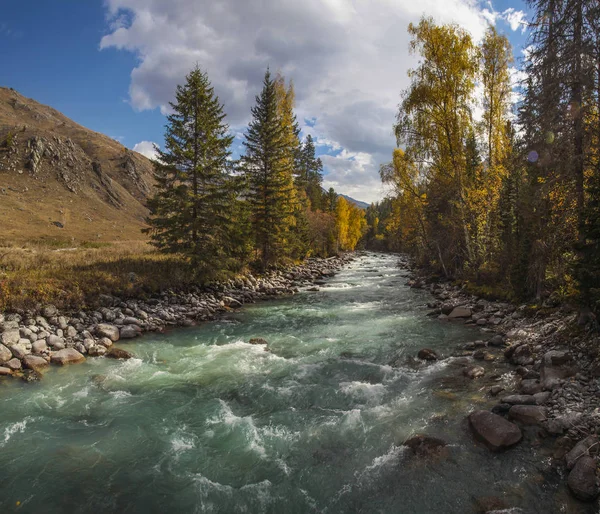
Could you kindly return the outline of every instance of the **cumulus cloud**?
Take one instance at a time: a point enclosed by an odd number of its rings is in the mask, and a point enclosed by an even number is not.
[[[521,30],[523,34],[527,28],[526,13],[520,10],[516,10],[513,8],[508,8],[502,13],[502,17],[510,26],[513,31]]]
[[[142,141],[133,146],[133,150],[145,156],[150,159],[156,159],[157,153],[154,147],[155,143],[148,141]]]
[[[106,0],[108,15],[108,31],[99,44],[101,48],[113,48],[133,52],[139,60],[132,72],[129,92],[131,105],[138,110],[158,108],[165,113],[177,85],[195,64],[206,70],[228,114],[228,121],[235,132],[242,130],[249,120],[251,107],[258,92],[267,66],[293,80],[296,88],[296,108],[299,120],[305,120],[303,134],[310,133],[334,155],[324,156],[326,183],[366,201],[376,200],[381,194],[378,173],[378,164],[390,160],[395,142],[392,131],[401,91],[408,86],[407,69],[416,65],[418,59],[408,51],[407,24],[418,21],[425,12],[440,23],[456,22],[470,31],[479,40],[486,28],[499,15],[491,8],[483,10],[475,0],[422,0],[418,2],[393,0],[371,0],[367,2],[350,2],[343,0],[244,0]]]

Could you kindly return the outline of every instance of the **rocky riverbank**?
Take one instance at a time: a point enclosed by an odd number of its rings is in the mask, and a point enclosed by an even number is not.
[[[145,332],[162,331],[171,327],[192,326],[200,322],[214,320],[224,313],[248,303],[298,292],[303,288],[316,290],[325,278],[332,276],[354,258],[350,254],[326,259],[309,259],[304,263],[282,271],[274,271],[258,278],[251,274],[205,288],[198,288],[188,291],[168,291],[157,297],[146,299],[124,299],[114,296],[100,295],[97,309],[70,313],[61,312],[53,305],[42,306],[36,311],[0,313],[0,376],[21,378],[27,381],[35,381],[40,379],[44,370],[52,364],[63,365],[83,362],[88,357],[108,357],[121,359],[132,357],[128,351],[116,347],[115,343],[141,336]]]
[[[487,300],[467,294],[462,287],[438,281],[437,277],[424,277],[414,270],[408,283],[413,288],[429,290],[435,299],[428,304],[430,316],[449,322],[458,322],[478,327],[484,336],[481,341],[467,344],[457,352],[465,358],[463,372],[464,376],[476,380],[486,374],[485,364],[496,362],[509,363],[513,366],[510,380],[498,375],[486,395],[500,400],[490,411],[481,410],[469,413],[468,422],[474,436],[492,450],[505,450],[524,440],[530,443],[542,439],[553,445],[553,461],[565,474],[570,491],[578,500],[594,501],[600,492],[596,470],[598,465],[600,424],[600,361],[598,353],[600,341],[592,315],[583,316],[567,306],[533,309],[529,306]]]

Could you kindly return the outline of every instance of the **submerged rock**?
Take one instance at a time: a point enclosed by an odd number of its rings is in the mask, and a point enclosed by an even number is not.
[[[418,351],[417,357],[422,360],[430,361],[434,361],[438,359],[438,356],[435,351],[432,350],[427,348],[425,348]]]
[[[473,367],[465,368],[463,371],[463,375],[467,377],[468,378],[473,379],[478,378],[484,375],[485,375],[485,371],[483,367],[477,366],[471,366]]]
[[[51,354],[51,362],[56,364],[63,365],[79,363],[85,361],[85,357],[79,352],[73,348],[65,348]]]
[[[24,367],[35,371],[39,371],[49,366],[49,363],[42,357],[34,355],[28,355],[24,357],[23,362]]]
[[[105,355],[107,357],[115,359],[121,359],[126,360],[132,358],[133,358],[133,354],[123,349],[112,346],[108,350]]]
[[[422,434],[418,434],[406,440],[403,444],[410,449],[415,456],[426,458],[443,456],[447,455],[446,442],[440,439]]]
[[[468,417],[470,426],[476,438],[485,443],[491,450],[496,451],[507,449],[516,444],[522,439],[522,433],[518,426],[502,417],[491,412],[482,410],[471,413]]]
[[[568,476],[567,485],[575,497],[583,501],[590,501],[596,498],[599,493],[596,474],[596,463],[595,459],[589,456],[583,456],[578,460]]]
[[[252,338],[249,340],[249,344],[256,345],[268,345],[268,342],[263,338],[259,338],[261,337],[257,338]]]

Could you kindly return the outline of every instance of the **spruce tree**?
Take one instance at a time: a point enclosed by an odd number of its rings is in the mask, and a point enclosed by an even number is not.
[[[167,116],[164,151],[157,148],[158,156],[154,164],[157,180],[157,192],[148,202],[150,213],[148,220],[152,243],[162,251],[186,254],[201,273],[211,273],[225,267],[230,254],[231,204],[234,199],[229,183],[228,162],[233,137],[229,135],[223,109],[206,74],[197,67],[187,75],[185,84],[177,87],[175,101],[170,104],[173,112]]]
[[[260,251],[260,260],[263,270],[272,264],[276,264],[289,255],[294,219],[293,163],[288,159],[289,151],[286,135],[278,110],[276,85],[268,69],[264,77],[262,93],[256,97],[256,104],[252,109],[252,118],[245,136],[246,154],[243,158],[244,172],[246,177],[248,190],[247,194],[256,250]]]

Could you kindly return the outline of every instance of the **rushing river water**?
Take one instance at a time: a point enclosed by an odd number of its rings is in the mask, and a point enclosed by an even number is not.
[[[547,472],[549,458],[531,447],[531,437],[507,453],[493,454],[472,440],[464,419],[475,403],[489,409],[484,393],[490,383],[462,379],[458,359],[450,358],[429,366],[412,361],[419,348],[430,347],[447,356],[455,353],[460,344],[481,337],[479,330],[426,317],[422,305],[431,299],[426,292],[409,289],[393,255],[362,255],[317,292],[304,292],[295,296],[249,306],[223,320],[121,344],[138,357],[131,360],[88,359],[86,363],[61,369],[53,367],[38,385],[5,380],[0,386],[0,512],[65,513],[260,513],[477,513],[477,499],[494,496],[529,513],[565,512],[565,494],[553,472]],[[432,460],[416,459],[401,444],[416,432],[441,437],[449,443],[448,455]],[[246,342],[255,336],[269,341],[269,351]]]

